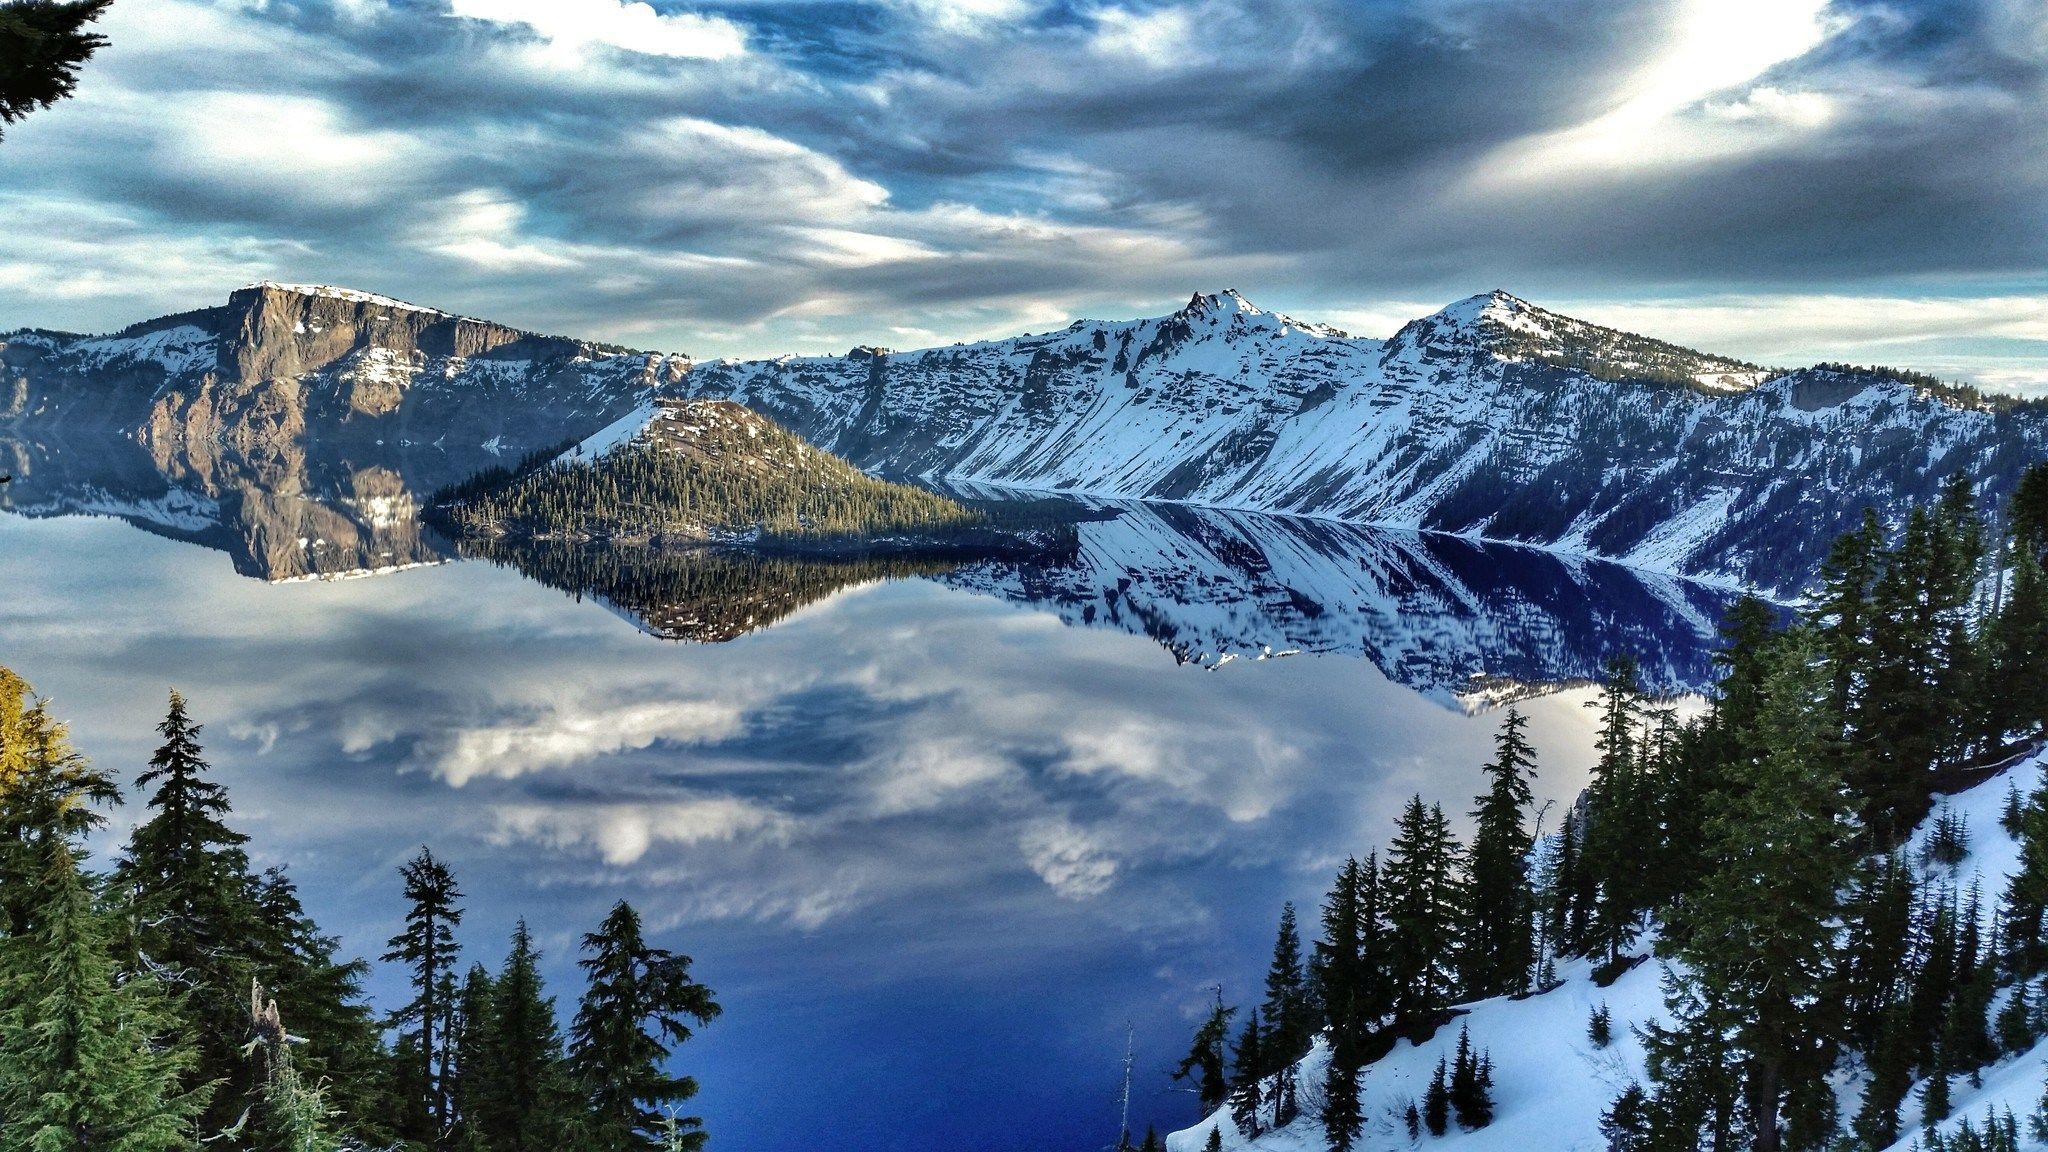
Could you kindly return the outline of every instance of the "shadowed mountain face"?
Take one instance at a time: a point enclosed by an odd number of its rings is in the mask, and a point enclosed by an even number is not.
[[[1369,660],[1391,679],[1446,703],[1477,709],[1601,676],[1606,659],[1623,652],[1637,658],[1646,684],[1661,692],[1697,691],[1712,683],[1717,624],[1733,594],[1604,563],[1575,561],[1527,548],[1477,544],[1448,536],[1367,529],[1320,521],[1159,505],[1112,505],[1120,516],[1079,525],[1079,547],[1071,557],[1024,565],[975,564],[938,578],[944,583],[1053,611],[1071,625],[1117,629],[1153,638],[1182,662],[1207,666],[1300,653],[1351,655]]]

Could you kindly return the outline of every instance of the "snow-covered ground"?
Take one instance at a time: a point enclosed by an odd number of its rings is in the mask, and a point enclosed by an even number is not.
[[[1418,1148],[1462,1152],[1604,1152],[1598,1119],[1629,1081],[1647,1082],[1643,1050],[1634,1028],[1663,1017],[1660,964],[1643,962],[1605,989],[1593,984],[1589,965],[1582,961],[1559,967],[1560,987],[1522,1000],[1494,999],[1467,1005],[1468,1013],[1420,1046],[1401,1041],[1386,1058],[1364,1070],[1360,1093],[1367,1125],[1352,1152],[1403,1152]],[[2037,754],[1978,786],[1938,803],[1914,837],[1911,855],[1916,861],[1944,807],[1967,821],[1970,852],[1954,869],[1944,869],[1959,891],[1980,884],[1988,920],[2018,861],[2018,845],[1998,823],[2010,787],[2025,793],[2041,786],[2048,753]],[[1494,1062],[1496,1117],[1488,1128],[1410,1140],[1403,1117],[1410,1101],[1418,1103],[1439,1060],[1450,1060],[1462,1025],[1469,1028],[1474,1048],[1488,1051]],[[2023,1147],[2031,1151],[2048,1145],[2026,1139],[2026,1118],[2039,1108],[2048,1069],[2048,1040],[2025,1053],[2005,1058],[1982,1071],[1980,1087],[1960,1076],[1951,1083],[1952,1115],[1939,1129],[1952,1134],[1966,1119],[1981,1131],[1986,1110],[2010,1111],[2021,1120]],[[1212,1129],[1222,1126],[1224,1148],[1277,1152],[1324,1152],[1328,1145],[1315,1114],[1328,1054],[1320,1044],[1297,1068],[1304,1115],[1288,1127],[1247,1142],[1224,1111],[1166,1139],[1170,1152],[1201,1152]],[[1917,1084],[1900,1113],[1905,1138],[1887,1152],[1909,1152],[1920,1133]],[[1589,1016],[1603,1004],[1611,1011],[1613,1042],[1601,1049],[1587,1038]],[[1844,1083],[1843,1116],[1853,1115],[1859,1098],[1856,1078]]]

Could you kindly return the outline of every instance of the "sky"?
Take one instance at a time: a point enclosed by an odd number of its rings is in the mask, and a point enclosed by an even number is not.
[[[116,0],[76,98],[9,129],[0,144],[0,323],[94,331],[214,301],[255,279],[343,284],[541,330],[703,356],[841,352],[859,343],[911,348],[1172,310],[1194,292],[1236,287],[1263,306],[1378,337],[1457,298],[1498,287],[1568,313],[1768,364],[1881,361],[2013,391],[2048,393],[2048,4],[2016,0],[658,0]]]

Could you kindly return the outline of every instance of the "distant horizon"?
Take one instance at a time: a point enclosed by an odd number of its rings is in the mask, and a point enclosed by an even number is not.
[[[948,343],[1053,326],[1075,316],[1159,315],[1196,285],[1234,284],[1273,309],[1378,336],[1475,286],[1501,285],[1571,316],[1761,363],[1892,363],[2002,391],[2048,392],[2048,13],[2016,0],[1557,0],[1388,0],[559,0],[116,0],[96,29],[108,36],[71,98],[8,129],[0,157],[0,323],[100,332],[260,278],[367,285],[403,299],[443,300],[520,327],[711,357]]]

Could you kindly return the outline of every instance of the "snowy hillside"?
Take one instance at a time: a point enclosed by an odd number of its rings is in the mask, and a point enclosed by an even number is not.
[[[1391,1152],[1441,1148],[1446,1152],[1602,1152],[1606,1146],[1598,1130],[1600,1115],[1630,1081],[1647,1082],[1643,1052],[1633,1028],[1663,1017],[1659,964],[1640,964],[1606,988],[1597,987],[1585,960],[1559,966],[1560,987],[1522,1000],[1493,999],[1466,1006],[1465,1013],[1422,1045],[1399,1042],[1386,1058],[1366,1068],[1360,1080],[1366,1126],[1352,1152]],[[1996,897],[2018,866],[2019,846],[2000,825],[2000,815],[2011,787],[2023,794],[2041,786],[2048,753],[2038,754],[1963,793],[1936,801],[1936,810],[1916,833],[1906,857],[1921,861],[1935,821],[1945,810],[1965,820],[1971,851],[1958,865],[1923,864],[1962,891],[1976,883],[1987,896],[1984,915],[1988,929]],[[1409,1104],[1420,1100],[1438,1061],[1453,1055],[1461,1025],[1469,1029],[1473,1048],[1488,1050],[1494,1062],[1496,1118],[1487,1128],[1466,1132],[1453,1125],[1444,1137],[1409,1138],[1403,1116]],[[1979,1087],[1963,1076],[1952,1082],[1952,1115],[1938,1127],[1950,1134],[1966,1120],[1981,1130],[1986,1110],[2010,1111],[2022,1121],[2040,1107],[2048,1064],[2048,1040],[2023,1053],[2000,1060],[1983,1071]],[[1166,1139],[1170,1152],[1200,1152],[1220,1124],[1224,1148],[1279,1152],[1322,1152],[1328,1145],[1315,1115],[1328,1055],[1320,1044],[1299,1066],[1304,1115],[1289,1126],[1246,1142],[1224,1110]],[[1901,1110],[1902,1132],[1910,1133],[1888,1152],[1908,1152],[1921,1129],[1917,1085]],[[1601,1049],[1588,1038],[1588,1017],[1603,1004],[1612,1014],[1612,1043]],[[1861,1079],[1853,1077],[1837,1085],[1845,1116],[1854,1114]],[[2030,1150],[2048,1147],[2035,1141],[2023,1145]]]
[[[1697,691],[1712,680],[1711,654],[1727,599],[1698,585],[1528,549],[1483,546],[1441,536],[1371,529],[1324,521],[1158,504],[1105,504],[1116,517],[1079,524],[1074,553],[1027,562],[973,564],[942,577],[943,583],[1055,611],[1071,625],[1114,629],[1150,637],[1184,662],[1216,666],[1238,659],[1262,659],[1298,652],[1362,655],[1392,679],[1446,704],[1474,710],[1566,683],[1591,681],[1614,650],[1637,655],[1646,681],[1657,690]]]
[[[1965,409],[1884,375],[1811,369],[1774,376],[1760,368],[1566,318],[1500,292],[1470,298],[1375,342],[1265,311],[1231,292],[1197,296],[1170,317],[1126,322],[1082,321],[1055,333],[901,354],[860,348],[842,357],[697,364],[685,386],[695,394],[737,399],[870,470],[1000,486],[1272,511],[1521,542],[1790,595],[1806,585],[1826,544],[1871,505],[1898,514],[1960,468],[2003,496],[2026,464],[2048,455],[2048,415]]]

